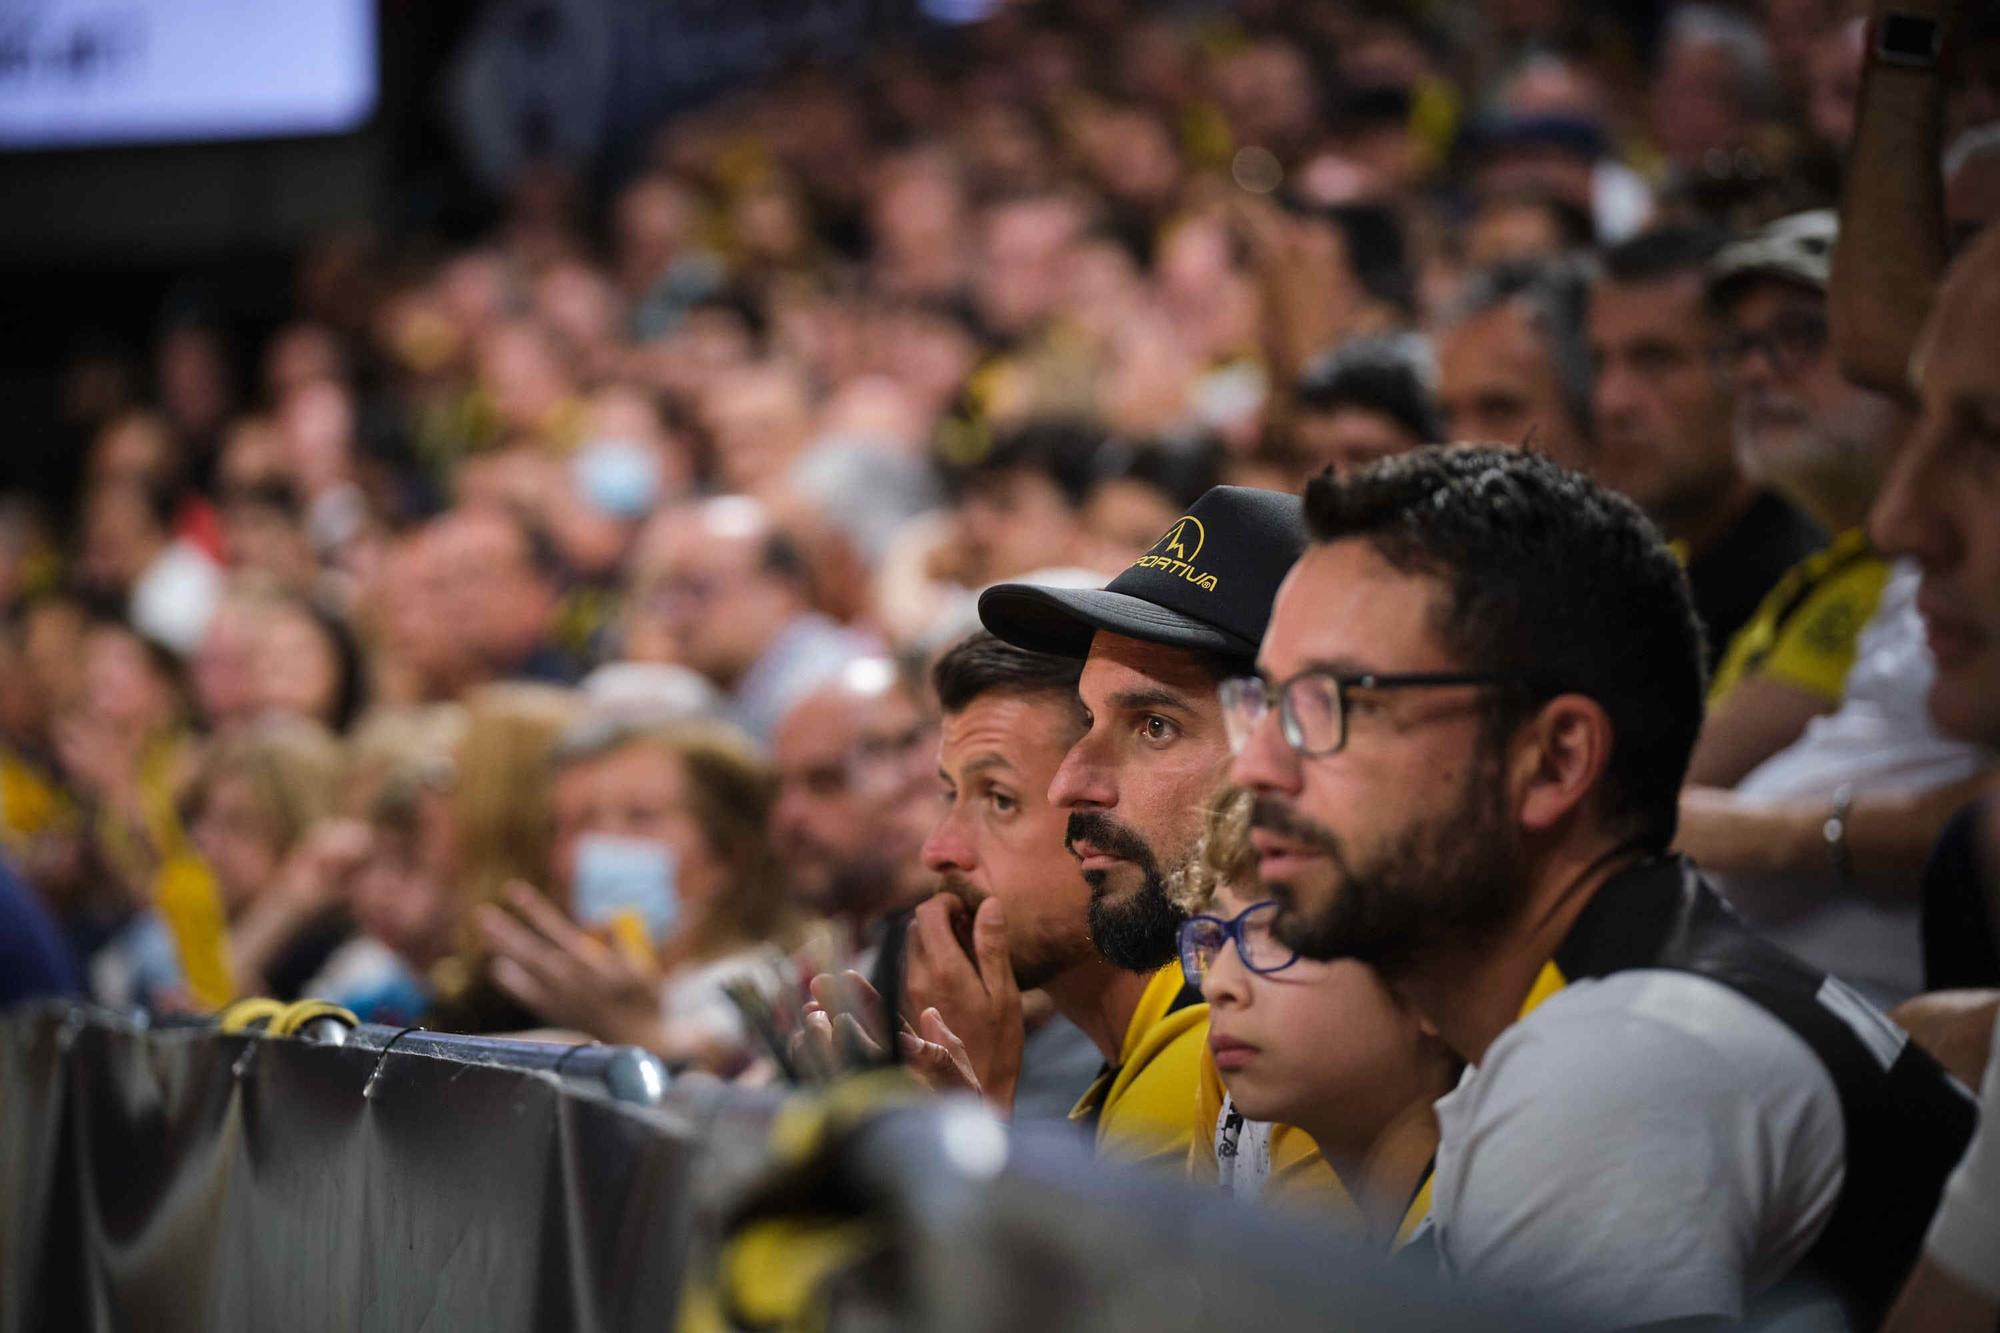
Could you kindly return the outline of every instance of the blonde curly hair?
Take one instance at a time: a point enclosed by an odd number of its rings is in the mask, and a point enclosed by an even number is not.
[[[1193,916],[1206,910],[1217,889],[1225,885],[1248,885],[1255,881],[1256,855],[1248,836],[1254,796],[1247,788],[1231,786],[1222,790],[1204,807],[1202,831],[1187,864],[1168,879],[1168,896],[1186,913]]]

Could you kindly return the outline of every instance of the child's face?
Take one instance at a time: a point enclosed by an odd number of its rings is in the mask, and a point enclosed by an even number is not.
[[[1250,971],[1233,942],[1217,953],[1203,986],[1210,1009],[1210,1043],[1220,1073],[1238,1109],[1248,1118],[1306,1125],[1325,1123],[1332,1107],[1344,1115],[1388,1118],[1422,1094],[1421,1033],[1416,1019],[1396,1002],[1370,967],[1354,961],[1317,962],[1302,957],[1281,970],[1263,974]],[[1262,899],[1226,887],[1217,891],[1207,913],[1228,920]]]

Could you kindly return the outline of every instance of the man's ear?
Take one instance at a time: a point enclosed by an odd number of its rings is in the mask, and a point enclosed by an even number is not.
[[[1522,829],[1533,833],[1546,832],[1569,819],[1596,793],[1608,765],[1614,740],[1609,714],[1594,700],[1578,694],[1563,694],[1551,700],[1517,729],[1510,744],[1508,767],[1511,803]]]

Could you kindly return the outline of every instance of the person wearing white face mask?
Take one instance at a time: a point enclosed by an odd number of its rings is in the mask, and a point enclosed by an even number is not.
[[[668,1059],[730,1072],[747,1061],[749,1035],[727,991],[744,982],[773,995],[791,978],[786,952],[797,932],[766,830],[776,791],[770,772],[739,732],[717,724],[689,722],[647,727],[586,720],[557,746],[553,793],[555,902],[519,884],[506,895],[512,913],[494,905],[479,908],[477,919],[496,985],[549,1023],[614,1042],[642,1045]]]

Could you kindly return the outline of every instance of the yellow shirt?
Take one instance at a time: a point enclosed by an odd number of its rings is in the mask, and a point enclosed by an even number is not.
[[[1207,1005],[1198,1003],[1175,1007],[1185,985],[1178,962],[1154,972],[1144,989],[1124,1037],[1117,1063],[1097,1077],[1070,1113],[1071,1120],[1095,1123],[1095,1144],[1100,1154],[1138,1162],[1165,1163],[1179,1170],[1187,1160],[1191,1138],[1190,1108],[1195,1100],[1202,1056],[1207,1052]]]
[[[1887,562],[1874,552],[1863,529],[1850,529],[1788,571],[1766,596],[1752,617],[1731,639],[1709,689],[1709,708],[1717,707],[1735,686],[1750,676],[1765,676],[1837,705],[1856,655],[1859,633],[1876,609],[1889,572]]]
[[[0,845],[17,854],[25,851],[37,836],[53,831],[71,831],[79,826],[80,818],[75,805],[57,780],[46,770],[10,747],[0,748]]]

